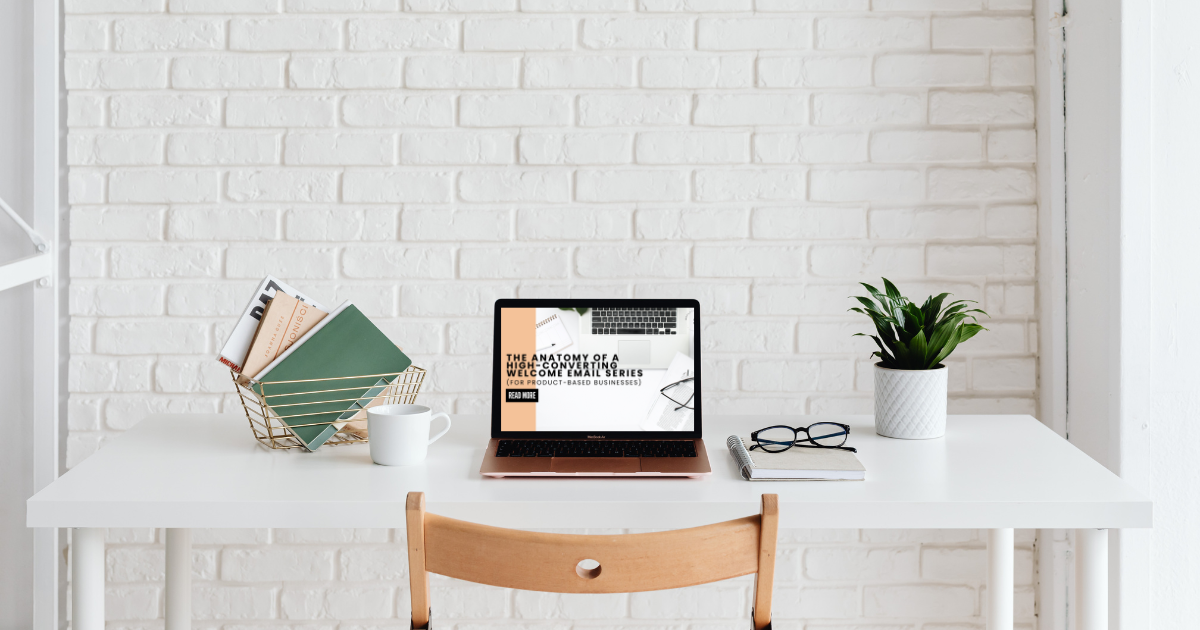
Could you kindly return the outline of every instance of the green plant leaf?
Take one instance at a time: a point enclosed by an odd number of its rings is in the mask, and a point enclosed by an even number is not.
[[[907,302],[901,309],[906,315],[908,322],[906,329],[911,334],[915,335],[917,331],[923,329],[924,325],[924,314],[921,309],[911,302]]]
[[[942,311],[941,316],[943,318],[963,311],[969,308],[969,304],[959,304],[952,306],[947,307],[946,309]]]
[[[910,361],[910,349],[907,343],[896,338],[891,345],[897,364],[901,366],[907,366]],[[902,367],[899,369],[906,369],[908,368]]]
[[[879,352],[875,352],[870,356],[879,356],[885,364],[894,364],[895,360],[891,354],[885,347],[879,337],[871,335],[866,335],[862,333],[858,333],[853,336],[868,336],[873,339],[879,348]]]
[[[877,313],[863,310],[858,308],[852,308],[851,310],[867,315],[871,319],[877,330],[890,329],[890,321],[887,317]]]
[[[965,341],[976,335],[979,331],[986,330],[983,326],[976,324],[963,324],[960,329],[960,337],[959,342]]]
[[[886,291],[888,297],[894,300],[905,300],[902,295],[892,282],[885,278],[883,280]]]
[[[935,356],[932,363],[933,366],[940,364],[956,347],[959,341],[958,333],[958,329],[954,328],[945,345]]]
[[[869,284],[860,282],[861,285],[867,289],[870,294],[882,303],[883,303],[885,296],[876,288]]]
[[[912,341],[909,345],[909,349],[913,359],[918,362],[918,365],[925,365],[925,358],[928,350],[927,341],[923,329],[915,334]],[[928,369],[923,367],[918,369]]]
[[[859,301],[864,307],[873,312],[876,312],[882,314],[882,311],[876,307],[875,302],[873,302],[869,299],[860,296],[856,296],[855,299]]]
[[[930,298],[930,311],[935,317],[941,310],[944,300],[952,294],[945,292]]]
[[[955,300],[944,306],[947,308],[956,304],[965,303],[979,303],[974,300],[962,299],[958,299],[960,300]]]
[[[938,321],[942,303],[946,297],[950,295],[949,293],[943,293],[936,296],[932,296],[926,300],[926,304],[921,308],[924,316],[926,336],[932,338],[933,333]]]
[[[897,305],[892,307],[890,313],[896,327],[901,330],[905,329],[906,319],[902,306]]]
[[[957,321],[948,321],[944,320],[936,325],[934,334],[930,339],[929,345],[932,353],[935,357],[946,344],[948,343],[952,335],[957,335]]]
[[[925,358],[926,365],[930,368],[938,363],[938,356],[952,337],[957,335],[957,329],[951,326],[947,326],[937,331],[934,337],[929,342]]]

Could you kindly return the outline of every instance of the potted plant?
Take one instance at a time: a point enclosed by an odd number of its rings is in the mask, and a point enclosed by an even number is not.
[[[876,329],[876,335],[855,334],[872,337],[879,349],[870,356],[881,359],[874,366],[875,421],[877,433],[886,437],[905,439],[929,439],[944,436],[947,404],[947,367],[942,363],[959,344],[985,329],[977,323],[974,313],[987,315],[983,310],[969,307],[974,301],[958,300],[942,305],[949,293],[928,297],[920,307],[901,295],[893,283],[884,278],[884,293],[867,283],[861,283],[874,299],[854,296],[862,306],[849,309],[870,317]]]

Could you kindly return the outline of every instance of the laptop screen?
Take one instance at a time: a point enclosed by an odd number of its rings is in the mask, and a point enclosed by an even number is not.
[[[497,391],[492,398],[499,407],[499,432],[586,432],[590,434],[694,432],[699,383],[696,346],[698,310],[696,302],[689,300],[606,300],[592,301],[500,300],[497,305],[497,337],[494,366],[498,371]]]

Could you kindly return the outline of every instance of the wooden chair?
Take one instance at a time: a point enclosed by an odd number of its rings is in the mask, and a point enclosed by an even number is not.
[[[762,494],[761,514],[694,528],[654,533],[619,535],[577,535],[540,533],[492,527],[425,513],[425,493],[411,492],[407,499],[407,529],[413,629],[428,628],[431,614],[428,572],[482,584],[535,591],[563,593],[614,593],[639,592],[686,587],[757,573],[752,617],[755,630],[769,629],[778,524],[778,495]],[[599,561],[593,568],[585,560]]]

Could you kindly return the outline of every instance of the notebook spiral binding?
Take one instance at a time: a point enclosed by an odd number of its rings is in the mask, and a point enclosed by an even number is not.
[[[239,374],[231,370],[231,375],[255,439],[263,446],[273,449],[305,449],[304,444],[293,432],[286,419],[298,426],[327,426],[335,423],[327,421],[304,424],[295,421],[308,415],[330,415],[327,413],[305,413],[304,405],[345,402],[348,410],[353,404],[369,399],[363,410],[348,420],[325,444],[335,446],[368,442],[366,408],[381,404],[414,404],[426,374],[426,370],[415,366],[411,366],[403,372],[322,379],[295,380],[264,384],[262,395],[249,387],[247,383],[239,382]],[[386,386],[376,396],[337,398],[339,391],[361,391],[361,387],[344,387],[348,379],[391,379],[391,383]],[[272,394],[269,387],[273,384],[289,384],[312,383],[311,387],[299,392]],[[317,403],[289,403],[287,398],[297,394],[330,394]]]

